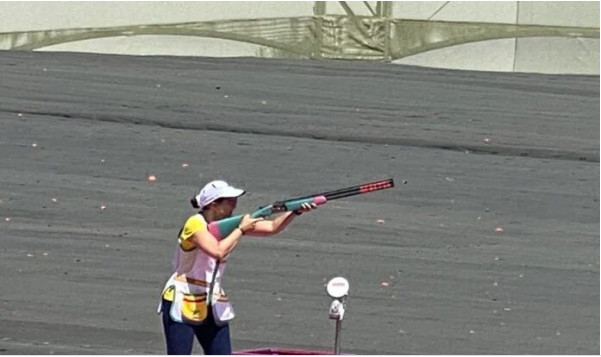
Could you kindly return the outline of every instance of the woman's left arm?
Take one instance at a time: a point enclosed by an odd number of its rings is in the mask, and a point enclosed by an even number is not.
[[[256,236],[274,235],[280,232],[287,227],[288,224],[300,213],[307,212],[315,208],[317,206],[315,204],[311,204],[305,203],[299,211],[299,213],[292,212],[287,212],[278,216],[272,220],[266,220],[257,222],[254,229],[248,232],[247,235]]]

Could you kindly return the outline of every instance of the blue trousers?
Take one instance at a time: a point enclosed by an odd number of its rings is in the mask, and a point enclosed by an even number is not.
[[[230,338],[229,325],[219,326],[215,324],[211,309],[209,306],[207,319],[203,324],[198,326],[181,323],[172,320],[169,314],[171,303],[170,301],[162,300],[162,318],[167,348],[167,355],[191,355],[195,335],[203,349],[205,355],[227,355],[231,354],[231,342]]]

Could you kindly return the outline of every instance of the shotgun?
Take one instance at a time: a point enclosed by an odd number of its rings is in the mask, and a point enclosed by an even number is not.
[[[318,194],[299,197],[282,201],[278,201],[268,206],[262,207],[255,211],[250,216],[251,218],[266,217],[278,212],[293,211],[299,209],[305,203],[321,205],[331,200],[362,194],[373,192],[394,187],[394,182],[392,178],[384,180],[367,183],[360,185],[326,192]],[[228,236],[234,230],[238,227],[244,215],[235,216],[212,222],[208,225],[208,229],[218,240]]]

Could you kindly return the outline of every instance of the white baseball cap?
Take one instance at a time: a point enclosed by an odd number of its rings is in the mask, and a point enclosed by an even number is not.
[[[211,203],[220,198],[231,198],[238,197],[244,194],[246,191],[231,186],[226,182],[222,180],[214,180],[205,185],[195,197],[196,200],[200,208],[204,208]]]

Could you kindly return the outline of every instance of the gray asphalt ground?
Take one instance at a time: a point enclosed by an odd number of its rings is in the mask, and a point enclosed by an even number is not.
[[[599,76],[565,76],[455,71],[372,63],[285,60],[146,57],[61,53],[1,52],[0,57],[0,354],[164,354],[164,343],[159,316],[155,312],[161,289],[170,272],[176,234],[186,217],[194,213],[187,200],[207,181],[220,177],[250,192],[239,202],[239,214],[277,200],[394,177],[398,186],[391,190],[334,201],[298,218],[286,231],[271,239],[245,238],[230,259],[224,283],[238,314],[231,327],[234,350],[268,347],[332,350],[335,324],[327,316],[330,301],[323,289],[327,280],[340,274],[350,281],[351,290],[342,332],[342,352],[357,354],[599,354],[599,342]]]

